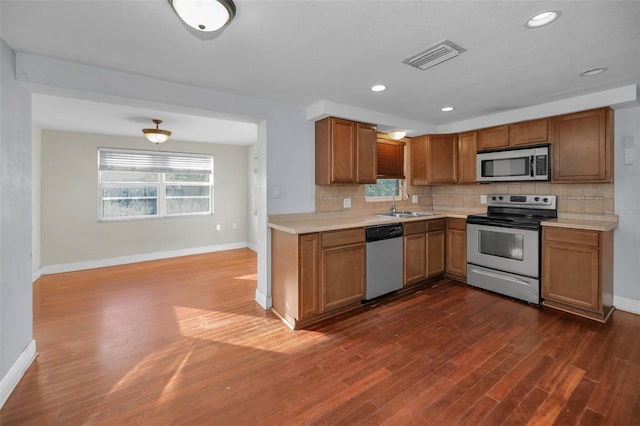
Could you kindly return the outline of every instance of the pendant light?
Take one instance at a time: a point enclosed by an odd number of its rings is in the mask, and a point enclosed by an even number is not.
[[[199,31],[206,32],[211,32],[216,31],[224,27],[234,18],[236,10],[235,6],[232,0],[168,0],[176,13],[187,25]]]
[[[146,139],[155,144],[160,144],[166,142],[169,138],[172,132],[167,130],[159,129],[159,124],[161,124],[163,120],[155,119],[151,120],[156,124],[156,128],[147,128],[141,129]]]

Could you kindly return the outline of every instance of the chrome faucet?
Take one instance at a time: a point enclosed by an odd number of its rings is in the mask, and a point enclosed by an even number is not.
[[[399,179],[397,180],[396,181],[396,189],[393,191],[392,196],[392,204],[390,208],[390,214],[394,214],[397,213],[395,195],[396,197],[396,192],[400,193],[401,198],[402,200],[402,193],[399,191],[403,191],[406,195],[408,200],[411,197],[405,188],[401,186]]]

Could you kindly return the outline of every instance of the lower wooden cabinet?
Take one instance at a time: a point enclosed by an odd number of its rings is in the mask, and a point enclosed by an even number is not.
[[[345,306],[362,300],[365,295],[366,265],[365,236],[365,228],[358,228],[345,230],[326,232],[321,233],[321,274],[320,279],[321,301],[321,311],[324,312]]]
[[[305,234],[294,234],[272,229],[272,297],[273,309],[286,323],[295,328],[301,324],[323,317],[332,311],[351,305],[359,304],[364,297],[366,275],[365,238],[364,227],[346,230]]]
[[[598,231],[550,227],[543,227],[542,270],[542,296],[544,305],[576,314],[600,321],[605,323],[613,308],[613,231]]]
[[[466,219],[456,218],[446,218],[446,274],[458,279],[466,280],[467,261],[466,252]]]
[[[445,219],[435,219],[426,221],[408,222],[404,224],[403,250],[404,252],[404,285],[406,286],[414,284],[429,278],[438,276],[444,274],[445,244]]]

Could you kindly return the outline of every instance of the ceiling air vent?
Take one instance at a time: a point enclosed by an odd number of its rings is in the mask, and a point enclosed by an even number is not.
[[[419,69],[425,70],[436,65],[453,58],[467,50],[455,44],[448,40],[444,41],[432,46],[426,50],[403,61],[404,63]]]

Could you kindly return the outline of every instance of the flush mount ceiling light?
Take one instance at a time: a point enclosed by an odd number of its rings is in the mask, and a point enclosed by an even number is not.
[[[156,129],[150,128],[145,128],[141,130],[144,134],[145,138],[151,142],[156,144],[160,144],[166,142],[169,138],[172,132],[167,130],[159,129],[159,124],[161,124],[163,120],[155,119],[151,120],[156,124]]]
[[[233,1],[229,0],[168,0],[176,13],[187,25],[199,31],[208,32],[216,31],[227,25],[234,18],[236,11]]]
[[[549,24],[553,22],[559,18],[561,12],[556,10],[551,10],[536,14],[529,18],[525,24],[525,27],[530,28],[538,28]]]
[[[385,86],[381,84],[378,84],[371,87],[371,91],[376,92],[380,92],[386,90],[386,86]]]
[[[390,139],[397,140],[404,138],[406,135],[406,131],[401,129],[396,129],[388,132],[388,136]]]
[[[446,107],[442,107],[441,110],[443,112],[449,112],[454,110],[455,108],[452,106],[444,106]]]
[[[579,74],[582,77],[587,77],[597,75],[607,71],[607,68],[597,68],[593,69],[587,70]]]

